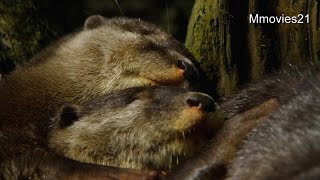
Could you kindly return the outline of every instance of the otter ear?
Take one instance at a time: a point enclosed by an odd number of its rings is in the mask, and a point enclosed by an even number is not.
[[[93,29],[98,27],[102,25],[106,22],[106,18],[100,15],[93,15],[89,17],[85,20],[84,26],[84,30]]]
[[[79,108],[75,106],[73,106],[67,105],[62,108],[58,116],[59,122],[60,129],[61,128],[67,127],[71,125],[75,122],[79,120]]]

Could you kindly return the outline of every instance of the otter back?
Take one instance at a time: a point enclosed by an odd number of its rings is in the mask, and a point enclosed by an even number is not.
[[[292,167],[298,167],[303,165],[300,160],[294,161],[293,157],[297,156],[306,158],[305,164],[312,164],[312,161],[308,161],[309,154],[303,153],[301,155],[289,153],[290,149],[302,149],[314,151],[318,151],[316,146],[309,149],[309,146],[313,146],[313,141],[318,138],[317,135],[319,131],[315,129],[319,126],[311,127],[318,122],[319,111],[317,103],[319,95],[320,63],[300,68],[294,68],[284,72],[280,72],[257,83],[252,84],[248,87],[229,97],[219,104],[227,119],[223,127],[208,147],[206,151],[197,155],[173,172],[171,178],[191,178],[198,179],[225,178],[229,172],[233,179],[237,179],[243,176],[243,179],[252,179],[267,177],[269,180],[272,176],[266,172],[261,176],[256,176],[255,169],[260,166],[263,173],[263,164],[269,165],[269,170],[273,168],[281,171],[286,169],[292,172],[290,165],[286,166],[282,166],[286,158],[297,164]],[[306,139],[310,138],[311,144],[306,143],[306,148],[295,144],[295,140],[292,139],[292,146],[290,145],[291,141],[281,138],[281,133],[273,134],[273,131],[282,130],[285,137],[290,135],[289,129],[301,130],[305,135],[301,134],[299,138],[295,135],[298,142],[310,142]],[[237,154],[245,139],[248,133],[259,124],[269,124],[256,129],[249,137],[254,136],[247,142],[233,166],[231,173],[229,167]],[[286,150],[281,152],[280,145]],[[307,172],[308,170],[301,168],[302,171]],[[276,150],[275,146],[279,147],[280,149]],[[280,153],[284,156],[279,158]],[[279,175],[284,172],[279,172]],[[299,120],[309,118],[306,120]],[[267,150],[269,154],[265,153]]]

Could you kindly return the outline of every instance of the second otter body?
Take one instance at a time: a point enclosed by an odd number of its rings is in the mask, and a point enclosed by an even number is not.
[[[261,179],[320,179],[320,159],[319,155],[320,151],[320,73],[320,65],[318,62],[314,67],[310,67],[307,75],[303,73],[299,76],[306,77],[301,81],[299,86],[294,89],[295,93],[291,98],[249,133],[242,147],[233,161],[228,172],[228,179],[246,180]]]
[[[300,68],[294,68],[290,70],[280,72],[264,79],[257,83],[251,85],[226,99],[226,100],[219,104],[221,109],[225,114],[227,119],[222,128],[204,152],[196,156],[173,172],[170,179],[224,179],[228,176],[232,179],[292,179],[300,176],[306,178],[317,177],[318,167],[315,161],[319,161],[318,157],[311,155],[320,153],[319,142],[319,95],[320,63],[316,63]]]

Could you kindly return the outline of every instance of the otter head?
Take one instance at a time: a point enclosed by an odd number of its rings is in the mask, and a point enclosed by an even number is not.
[[[100,95],[116,90],[132,87],[152,85],[175,86],[187,88],[193,87],[193,85],[200,78],[197,70],[192,62],[194,59],[184,46],[171,36],[154,25],[137,19],[121,18],[116,18],[108,19],[98,15],[89,17],[85,22],[84,30],[74,35],[67,40],[65,44],[64,53],[65,64],[71,63],[68,69],[68,77],[75,79],[80,83],[79,78],[86,78],[86,80],[80,81],[85,83],[82,87],[87,84],[91,84],[89,88],[100,88]],[[76,59],[71,61],[69,59]]]
[[[53,128],[49,137],[50,146],[58,152],[70,158],[84,162],[130,168],[149,169],[168,169],[186,157],[198,151],[201,146],[207,140],[203,130],[211,127],[204,126],[204,121],[207,120],[209,112],[214,110],[215,104],[211,97],[205,94],[195,92],[191,92],[181,88],[159,87],[141,87],[137,88],[131,88],[97,98],[81,106],[68,106],[64,107],[54,121]]]

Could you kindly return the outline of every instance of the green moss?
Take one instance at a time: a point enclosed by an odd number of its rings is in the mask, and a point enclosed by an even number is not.
[[[229,15],[225,13],[228,10],[222,10],[227,8],[227,5],[221,2],[212,0],[205,1],[203,0],[196,0],[189,22],[186,40],[186,46],[195,56],[199,60],[201,67],[205,72],[213,87],[216,87],[217,94],[224,95],[231,93],[235,89],[237,80],[237,73],[232,63],[231,40],[229,29],[230,24],[229,19]]]
[[[0,46],[0,62],[8,61],[12,61],[16,64],[20,64],[27,60],[35,54],[42,47],[47,34],[49,30],[44,20],[37,16],[37,9],[35,1],[31,0],[5,0],[0,2],[0,33],[1,37]]]

